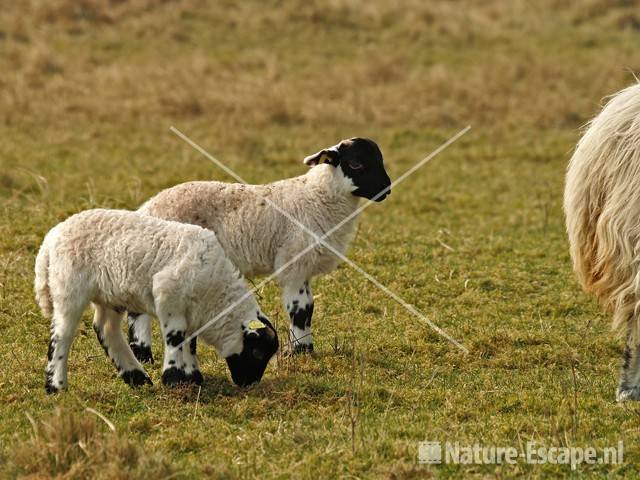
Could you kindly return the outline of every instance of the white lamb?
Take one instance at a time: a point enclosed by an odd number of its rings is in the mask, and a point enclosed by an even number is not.
[[[158,317],[165,342],[162,382],[170,386],[184,381],[198,383],[202,381],[194,349],[181,346],[187,336],[212,320],[226,308],[237,303],[229,312],[203,330],[200,335],[207,343],[212,344],[227,362],[234,382],[240,385],[246,385],[260,380],[269,361],[278,348],[277,335],[269,320],[263,315],[254,297],[250,295],[237,270],[226,257],[213,232],[196,226],[160,220],[133,212],[97,209],[76,214],[56,226],[47,234],[36,259],[35,293],[37,301],[44,314],[52,318],[51,335],[48,352],[46,391],[52,393],[67,387],[67,361],[70,347],[83,312],[91,301],[95,310],[93,325],[99,340],[125,382],[133,386],[152,382],[122,336],[120,324],[125,310],[138,311]]]
[[[382,154],[374,141],[362,138],[352,138],[305,158],[303,163],[313,167],[304,175],[264,185],[249,185],[218,182],[188,182],[162,191],[141,207],[139,211],[160,218],[198,225],[214,231],[227,255],[243,274],[248,277],[273,273],[288,263],[315,240],[270,204],[271,201],[320,237],[356,211],[361,197],[381,201],[390,193],[390,180],[385,170]],[[313,300],[309,280],[314,276],[331,272],[340,262],[339,258],[326,248],[318,245],[281,272],[276,278],[283,290],[283,303],[291,321],[290,338],[294,351],[312,351],[311,320],[313,312]],[[137,357],[143,361],[152,361],[149,316],[129,312],[129,341]],[[353,235],[357,220],[354,216],[325,240],[339,252],[344,253]]]

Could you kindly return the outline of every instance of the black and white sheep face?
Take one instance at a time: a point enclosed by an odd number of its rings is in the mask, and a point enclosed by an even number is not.
[[[243,350],[238,354],[233,354],[226,358],[227,363],[234,383],[240,386],[247,386],[260,381],[271,358],[275,354],[278,349],[279,345],[277,334],[271,323],[263,316],[258,313],[258,318],[250,322],[246,326],[242,325],[243,333]]]
[[[342,170],[344,176],[351,180],[355,188],[352,193],[354,195],[377,201],[383,201],[390,192],[391,181],[384,167],[382,154],[376,143],[369,139],[357,137],[342,141],[337,145],[323,150],[304,159],[304,163],[312,166],[322,162],[328,163]]]

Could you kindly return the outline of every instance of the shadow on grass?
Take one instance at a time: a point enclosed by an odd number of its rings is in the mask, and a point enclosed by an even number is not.
[[[271,378],[262,380],[259,384],[255,384],[248,387],[240,387],[235,385],[228,377],[216,375],[217,376],[209,376],[205,375],[202,386],[190,385],[181,385],[170,389],[160,385],[164,392],[177,400],[187,404],[199,402],[203,404],[214,403],[222,397],[231,398],[240,398],[251,397],[269,399],[273,399],[277,392],[285,391],[291,388],[292,379],[288,378]]]

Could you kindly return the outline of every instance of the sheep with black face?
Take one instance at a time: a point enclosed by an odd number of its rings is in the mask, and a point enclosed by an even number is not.
[[[374,141],[363,138],[351,138],[306,157],[303,163],[312,167],[306,174],[264,185],[248,185],[208,181],[188,182],[162,191],[142,206],[139,211],[159,218],[194,224],[214,231],[229,258],[244,276],[266,275],[277,271],[314,242],[314,238],[268,203],[274,203],[317,235],[322,236],[356,211],[361,198],[382,202],[390,192],[391,181],[385,170],[382,153]],[[314,305],[310,282],[312,277],[333,271],[340,262],[339,258],[321,245],[317,245],[278,274],[277,279],[283,291],[283,303],[291,322],[290,337],[294,351],[313,351],[311,324]],[[149,316],[129,315],[130,344],[141,360],[151,360]],[[347,221],[327,238],[326,242],[341,253],[345,252],[354,234],[357,220],[356,216]]]
[[[95,310],[93,326],[101,345],[125,382],[133,386],[147,384],[151,381],[124,338],[120,325],[125,310],[141,312],[158,317],[165,342],[162,382],[170,386],[185,382],[200,384],[202,379],[195,353],[195,338],[187,345],[184,340],[197,330],[205,342],[215,346],[220,356],[226,359],[234,382],[243,386],[260,381],[269,361],[278,348],[277,333],[249,291],[238,271],[225,255],[214,233],[197,226],[165,221],[134,212],[96,209],[76,214],[55,227],[47,234],[36,259],[35,293],[43,314],[52,318],[45,389],[51,393],[67,387],[67,361],[71,344],[83,312],[91,302]]]

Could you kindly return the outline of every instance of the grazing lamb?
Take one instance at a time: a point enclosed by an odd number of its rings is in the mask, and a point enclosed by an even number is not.
[[[315,240],[268,203],[267,199],[320,236],[324,234],[356,211],[361,197],[382,201],[390,192],[390,180],[385,170],[382,154],[374,141],[362,138],[353,138],[304,158],[304,163],[313,167],[304,175],[264,185],[233,184],[213,181],[188,182],[162,191],[142,206],[139,211],[159,218],[198,225],[214,231],[229,258],[245,276],[266,275],[279,270]],[[330,273],[341,261],[330,251],[319,244],[282,271],[276,278],[283,290],[283,302],[291,322],[290,339],[295,352],[312,351],[311,321],[314,307],[310,281],[313,276]],[[129,313],[129,342],[137,357],[143,361],[152,361],[149,316]],[[354,233],[356,222],[355,216],[331,234],[325,241],[344,254]]]
[[[579,142],[568,167],[564,196],[566,223],[574,269],[583,288],[594,295],[613,315],[614,328],[626,331],[626,344],[623,357],[623,364],[616,396],[618,401],[640,400],[640,83],[616,93],[597,116],[590,122],[589,127]]]
[[[101,344],[125,382],[133,386],[152,383],[128,345],[119,326],[125,310],[144,312],[159,318],[165,344],[162,382],[170,386],[186,381],[198,384],[202,382],[194,349],[180,346],[188,335],[202,327],[232,305],[238,304],[199,334],[206,342],[214,345],[221,356],[226,359],[234,382],[239,385],[247,385],[260,380],[269,361],[278,348],[278,338],[272,325],[262,313],[254,297],[250,295],[237,270],[226,257],[213,232],[196,226],[164,221],[132,212],[96,209],[74,215],[51,230],[46,236],[36,259],[35,293],[37,301],[44,314],[52,318],[45,389],[50,394],[67,387],[67,361],[71,344],[83,312],[91,301],[95,309],[93,327]]]

